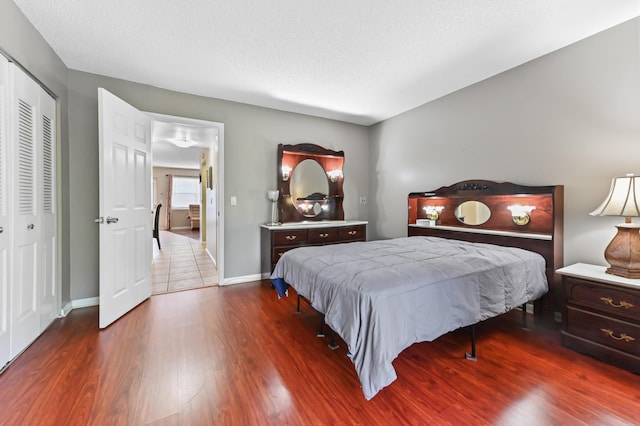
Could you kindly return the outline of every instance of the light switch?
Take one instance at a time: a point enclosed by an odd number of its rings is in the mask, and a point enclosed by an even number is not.
[[[235,196],[231,196],[230,199],[230,203],[232,206],[236,206],[237,204],[237,197]]]

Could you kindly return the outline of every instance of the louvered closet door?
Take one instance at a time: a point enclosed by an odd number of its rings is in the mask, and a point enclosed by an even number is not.
[[[37,214],[38,204],[36,193],[39,176],[37,150],[38,109],[40,88],[22,71],[10,63],[9,72],[12,91],[11,99],[12,121],[11,142],[13,146],[14,190],[12,207],[14,211],[13,273],[11,302],[11,358],[15,357],[40,334],[40,319],[38,309],[38,284],[41,275],[40,264],[41,251],[39,234],[41,225]]]
[[[56,203],[55,165],[56,133],[55,100],[42,89],[40,89],[40,111],[38,119],[39,134],[37,151],[40,155],[39,168],[40,172],[38,192],[40,219],[40,230],[42,261],[42,278],[39,282],[39,294],[40,330],[44,330],[56,317],[57,305],[56,268],[57,264]]]
[[[10,196],[7,178],[13,174],[8,169],[9,146],[8,141],[8,102],[9,90],[8,61],[0,54],[0,367],[4,366],[10,359],[10,323],[9,278],[11,261],[10,256],[10,248],[11,244],[10,235],[12,228],[11,217],[8,211],[7,200]]]

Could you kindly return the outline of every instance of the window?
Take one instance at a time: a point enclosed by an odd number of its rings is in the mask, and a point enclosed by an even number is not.
[[[200,204],[200,185],[198,177],[180,177],[174,176],[173,180],[172,199],[171,201],[173,209],[188,209],[189,204]]]

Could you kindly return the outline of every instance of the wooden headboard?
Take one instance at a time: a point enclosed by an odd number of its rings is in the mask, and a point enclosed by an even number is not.
[[[554,315],[560,311],[560,280],[555,271],[563,266],[563,219],[564,215],[563,198],[564,187],[560,185],[552,186],[524,186],[507,182],[501,183],[484,180],[467,180],[431,191],[410,193],[408,199],[408,236],[423,235],[521,248],[539,253],[546,259],[546,271],[550,289],[549,294],[535,304],[536,315]],[[472,225],[461,222],[455,208],[467,201],[478,201],[487,206],[490,214],[484,223]],[[529,213],[530,221],[524,225],[517,225],[512,218],[512,212],[507,208],[514,205],[536,207]],[[428,226],[424,224],[428,218],[425,207],[441,209],[434,225]]]

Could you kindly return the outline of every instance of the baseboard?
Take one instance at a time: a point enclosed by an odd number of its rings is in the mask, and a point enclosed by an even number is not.
[[[74,309],[76,309],[95,306],[99,306],[99,297],[90,297],[92,298],[77,299],[72,301],[64,306],[60,313],[60,318],[65,316]]]
[[[64,317],[70,313],[73,309],[77,309],[94,306],[99,306],[99,297],[92,297],[90,298],[79,299],[73,300],[67,304],[61,309],[59,317]],[[255,274],[253,275],[249,275],[229,278],[225,279],[222,285],[231,285],[262,280],[262,274]]]
[[[208,248],[205,247],[205,252],[209,258],[212,262],[215,267],[217,268],[217,264],[216,260],[211,253]]]
[[[171,230],[186,230],[193,229],[189,226],[182,226],[180,227],[172,226]]]
[[[72,309],[72,305],[70,301],[69,303],[66,304],[60,311],[58,318],[62,318],[67,316]]]
[[[562,313],[560,312],[554,312],[554,321],[557,323],[561,323],[562,321]]]
[[[258,281],[262,279],[262,274],[255,274],[251,275],[248,275],[244,276],[234,277],[224,279],[222,284],[219,285],[230,285],[243,283],[255,281]]]
[[[527,314],[534,314],[535,312],[534,304],[532,303],[527,303],[526,306],[526,310]],[[521,306],[519,306],[515,309],[522,310]]]

